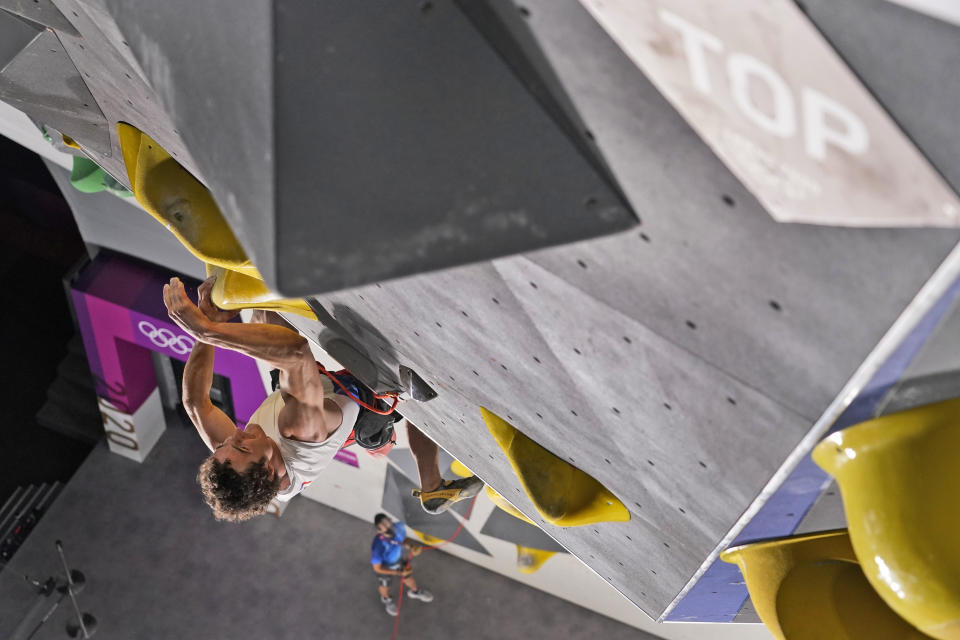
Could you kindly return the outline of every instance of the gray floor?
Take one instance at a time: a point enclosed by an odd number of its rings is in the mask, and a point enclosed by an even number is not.
[[[207,639],[261,637],[276,638],[388,638],[394,621],[380,608],[368,559],[372,528],[357,519],[303,498],[292,503],[281,520],[266,516],[243,525],[218,524],[212,519],[193,481],[195,465],[205,452],[198,439],[188,429],[169,429],[143,466],[110,453],[101,442],[0,577],[0,637],[6,638],[32,600],[22,575],[46,576],[58,570],[53,540],[63,539],[71,565],[84,571],[89,583],[80,596],[80,605],[101,621],[96,638],[148,638]],[[438,595],[431,605],[409,600],[403,604],[399,638],[442,639],[454,638],[489,639],[543,637],[632,639],[655,637],[442,553],[427,553],[417,563],[420,581]],[[63,605],[35,637],[39,640],[63,638],[68,609]]]

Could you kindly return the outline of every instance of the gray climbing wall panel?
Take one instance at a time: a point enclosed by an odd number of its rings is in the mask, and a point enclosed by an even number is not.
[[[10,13],[0,10],[0,71],[12,60],[37,36],[40,30],[40,26],[21,19]]]
[[[99,156],[109,152],[110,146],[109,124],[78,70],[66,52],[56,32],[44,29],[12,59],[0,71],[0,99],[23,111],[36,121],[65,132],[84,147]],[[4,14],[0,19],[8,19],[10,14]]]
[[[239,238],[269,283],[286,294],[302,295],[533,249],[628,228],[638,222],[624,201],[542,108],[453,2],[251,3],[237,10],[234,3],[207,3],[88,0],[106,10],[191,151],[193,163],[183,160],[212,190]]]
[[[441,395],[427,405],[406,404],[403,412],[609,582],[654,617],[665,609],[850,377],[960,237],[956,232],[843,229],[775,224],[576,2],[525,2],[530,25],[616,177],[644,222],[640,230],[493,262],[319,297],[324,306],[362,319],[373,331],[358,331],[354,338],[375,348],[384,366],[412,365]],[[565,529],[542,524],[479,417],[478,404],[490,408],[555,453],[588,471],[613,490],[633,513],[631,522]]]
[[[55,30],[73,35],[78,35],[75,28],[63,15],[51,0],[0,0],[0,9],[22,17],[42,27],[48,27]]]

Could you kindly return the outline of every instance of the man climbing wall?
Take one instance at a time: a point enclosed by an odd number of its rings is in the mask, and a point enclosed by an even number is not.
[[[197,341],[185,366],[183,382],[183,406],[212,454],[202,463],[197,477],[205,498],[219,520],[242,521],[263,513],[273,498],[285,501],[300,493],[325,468],[353,430],[364,409],[350,396],[335,392],[332,383],[320,371],[306,340],[275,314],[257,313],[259,321],[248,324],[229,322],[239,312],[219,310],[209,299],[216,277],[210,277],[198,289],[198,305],[191,302],[180,279],[172,278],[162,291],[170,318]],[[209,400],[213,377],[215,347],[227,348],[261,360],[279,371],[279,388],[262,403],[243,430]],[[475,496],[484,484],[475,476],[445,482],[438,468],[438,446],[408,422],[408,434],[421,479],[419,497],[426,512],[441,513],[457,501]]]

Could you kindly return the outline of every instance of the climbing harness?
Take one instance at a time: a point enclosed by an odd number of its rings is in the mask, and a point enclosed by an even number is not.
[[[359,405],[361,410],[353,429],[341,447],[345,448],[354,444],[359,446],[375,457],[385,456],[396,443],[394,423],[402,419],[402,415],[395,411],[400,399],[396,393],[375,394],[364,386],[350,371],[345,369],[334,372],[329,371],[317,362],[318,371],[327,376],[336,386],[333,393],[343,395]],[[270,372],[273,391],[279,389],[279,370],[275,369]],[[392,405],[388,407],[385,401],[390,398],[394,399]]]
[[[386,455],[396,443],[394,423],[403,417],[395,409],[400,399],[394,394],[375,394],[347,370],[330,372],[318,363],[318,370],[328,376],[337,386],[334,392],[344,395],[358,404],[362,409],[353,429],[344,446],[355,443],[376,457]],[[384,400],[392,396],[394,400],[393,405],[388,409]]]
[[[335,372],[329,372],[322,364],[317,363],[318,370],[325,375],[346,394],[350,398],[362,407],[370,411],[379,415],[391,415],[394,411],[399,403],[399,395],[395,392],[389,392],[381,394],[372,393],[374,403],[378,400],[386,400],[392,398],[393,402],[391,406],[385,410],[372,406],[350,391],[336,376],[341,375],[353,375],[346,369]]]

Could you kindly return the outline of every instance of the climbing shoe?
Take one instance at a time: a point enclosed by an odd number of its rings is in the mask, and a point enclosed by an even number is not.
[[[437,489],[427,492],[414,489],[412,495],[420,498],[422,508],[428,513],[433,514],[443,513],[458,501],[476,496],[485,484],[476,475],[471,477],[448,481],[444,481]]]

